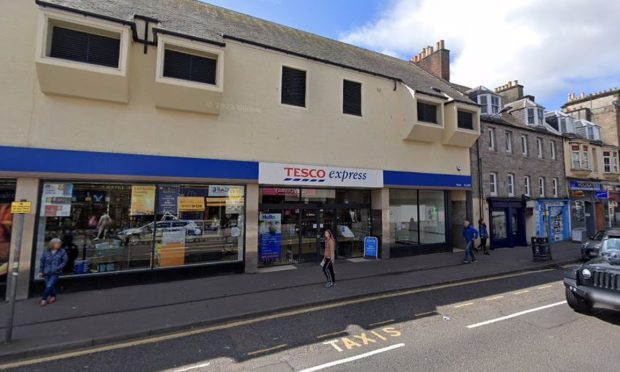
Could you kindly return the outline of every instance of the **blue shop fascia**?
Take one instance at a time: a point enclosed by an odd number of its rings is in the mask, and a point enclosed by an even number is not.
[[[573,240],[583,240],[589,236],[606,229],[614,224],[615,209],[617,205],[617,184],[598,180],[589,180],[569,179],[570,206],[571,236]]]

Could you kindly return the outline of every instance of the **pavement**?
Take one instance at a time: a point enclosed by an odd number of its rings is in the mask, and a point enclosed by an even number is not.
[[[562,242],[553,245],[553,261],[533,262],[530,248],[524,247],[496,250],[489,256],[478,255],[478,261],[472,264],[462,265],[462,252],[434,254],[385,260],[340,260],[335,263],[337,286],[328,289],[323,288],[324,278],[317,263],[291,266],[289,270],[265,270],[257,274],[232,274],[198,279],[61,294],[55,304],[43,308],[39,307],[37,298],[17,302],[13,343],[0,346],[0,361],[7,361],[133,339],[167,334],[184,330],[312,306],[316,306],[380,294],[489,277],[511,273],[555,267],[577,261],[580,255],[578,243]],[[8,306],[3,303],[0,307],[0,324],[4,324]],[[285,332],[293,332],[292,328],[286,327]]]

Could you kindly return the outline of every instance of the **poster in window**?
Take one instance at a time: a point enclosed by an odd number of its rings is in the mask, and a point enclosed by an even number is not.
[[[177,215],[177,210],[178,204],[177,200],[180,194],[180,187],[175,185],[170,186],[160,186],[158,191],[157,200],[158,200],[157,207],[157,213],[162,215],[168,213],[175,215]]]
[[[66,217],[70,216],[73,190],[73,183],[45,183],[43,186],[41,202],[41,215],[45,217]]]
[[[131,198],[130,215],[134,216],[147,215],[154,215],[155,197],[155,186],[149,185],[132,185]]]
[[[205,210],[205,198],[201,196],[180,196],[178,199],[178,210],[182,212],[195,211],[201,211],[201,212]]]
[[[259,219],[259,261],[266,261],[279,260],[281,253],[281,213],[261,213]]]

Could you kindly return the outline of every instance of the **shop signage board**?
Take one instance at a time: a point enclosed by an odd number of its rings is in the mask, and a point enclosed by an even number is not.
[[[280,259],[281,251],[281,213],[261,213],[259,217],[259,261],[271,261]]]
[[[261,162],[259,165],[259,184],[272,185],[322,186],[337,187],[350,187],[379,188],[383,187],[383,170],[351,168],[334,167],[326,166],[273,163],[265,163]]]
[[[241,186],[219,185],[210,185],[209,188],[209,194],[208,192],[209,197],[240,197],[244,196],[244,188]]]
[[[368,236],[364,238],[364,257],[371,257],[378,258],[378,239],[379,238],[375,237]]]
[[[183,196],[178,198],[178,211],[205,211],[205,197],[191,197]]]
[[[42,216],[49,217],[66,217],[70,216],[73,190],[73,183],[45,183],[43,186],[41,202],[41,208],[40,212]]]
[[[134,216],[139,215],[153,215],[155,207],[155,195],[156,187],[153,185],[133,185],[131,191],[131,196],[130,215]]]
[[[592,191],[598,191],[602,190],[602,186],[601,183],[597,182],[587,181],[578,181],[574,180],[569,182],[569,189],[573,190]]]
[[[11,214],[30,214],[31,212],[32,207],[32,203],[28,201],[20,201],[18,202],[12,202],[11,205]]]

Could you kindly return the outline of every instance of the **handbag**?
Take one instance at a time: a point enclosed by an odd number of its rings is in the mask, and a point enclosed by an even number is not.
[[[320,263],[320,266],[323,267],[324,267],[325,263],[326,263],[326,259],[324,257],[323,259]]]

